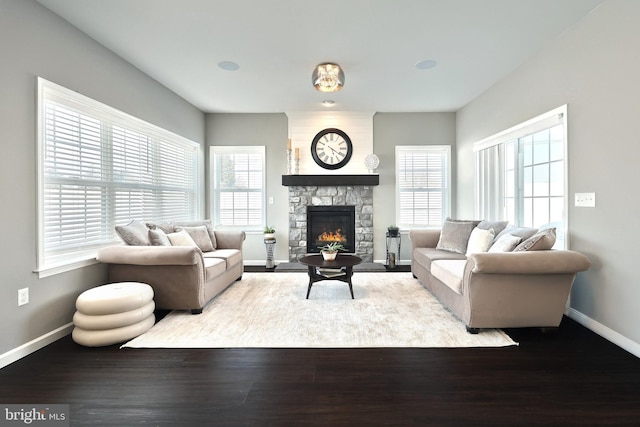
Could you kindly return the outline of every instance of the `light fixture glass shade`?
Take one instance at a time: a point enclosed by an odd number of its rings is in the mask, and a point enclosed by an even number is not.
[[[312,83],[317,90],[323,92],[335,92],[341,90],[344,84],[345,77],[344,72],[338,64],[328,63],[324,63],[318,65],[314,70],[312,74]]]

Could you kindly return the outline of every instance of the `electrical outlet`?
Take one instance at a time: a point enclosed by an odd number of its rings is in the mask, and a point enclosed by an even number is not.
[[[18,289],[18,306],[21,306],[29,303],[29,288]]]

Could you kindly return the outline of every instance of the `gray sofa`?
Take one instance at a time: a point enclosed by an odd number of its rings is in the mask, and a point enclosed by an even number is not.
[[[214,231],[209,220],[184,223],[167,223],[157,224],[139,221],[133,221],[126,226],[116,227],[125,244],[100,249],[97,257],[99,261],[108,265],[109,282],[121,282],[130,281],[146,283],[153,287],[156,308],[163,309],[189,310],[194,314],[200,314],[206,304],[235,281],[241,279],[243,271],[242,246],[246,235],[243,231]]]
[[[540,243],[540,238],[532,245],[530,241],[538,236],[535,229],[530,237],[520,237],[519,251],[485,251],[466,253],[462,250],[454,251],[446,245],[440,230],[412,230],[409,235],[412,243],[412,258],[411,269],[414,276],[464,323],[469,333],[478,333],[480,328],[543,327],[558,327],[565,311],[569,293],[577,272],[586,270],[591,266],[588,258],[575,251],[550,249],[555,241],[555,234],[549,239],[550,232],[545,237],[547,241]],[[462,233],[462,243],[459,249],[466,247],[468,242],[464,242],[466,231]],[[497,238],[493,238],[490,244],[495,244]],[[508,233],[508,228],[502,234]]]

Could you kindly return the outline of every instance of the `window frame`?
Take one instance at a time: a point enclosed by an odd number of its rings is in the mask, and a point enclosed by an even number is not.
[[[532,200],[546,198],[550,200],[557,196],[550,193],[546,196],[527,195],[524,190],[524,178],[525,168],[532,168],[538,165],[546,165],[550,167],[559,161],[551,158],[539,163],[534,160],[526,164],[524,159],[523,140],[528,137],[532,137],[543,131],[562,125],[562,146],[563,188],[562,229],[557,231],[557,239],[556,248],[569,248],[569,207],[570,199],[569,186],[568,123],[567,106],[566,104],[517,125],[475,143],[473,147],[476,168],[475,177],[475,211],[477,217],[483,217],[483,211],[496,212],[501,212],[500,216],[483,218],[489,220],[499,220],[508,219],[506,214],[508,193],[507,188],[508,174],[506,165],[508,146],[512,145],[512,159],[513,167],[511,171],[514,188],[513,201],[513,215],[517,222],[516,226],[525,226],[526,214],[525,199]],[[489,152],[489,149],[500,149],[501,165],[499,190],[495,192],[502,201],[496,200],[488,203],[485,195],[490,193],[483,186],[483,182],[488,181],[486,174],[482,172],[481,156]],[[548,224],[546,223],[532,226],[539,227]],[[502,202],[502,206],[495,205]]]
[[[115,226],[121,222],[122,211],[115,208],[123,203],[117,193],[132,193],[144,187],[148,193],[161,192],[165,197],[170,188],[176,194],[180,192],[191,200],[188,211],[189,218],[184,217],[171,219],[197,219],[202,213],[202,189],[204,169],[201,145],[181,136],[42,78],[38,76],[37,81],[37,210],[37,255],[35,272],[42,278],[96,263],[95,257],[99,248],[121,243],[115,232]],[[46,205],[52,196],[47,186],[63,188],[65,180],[70,185],[99,192],[104,200],[100,204],[98,221],[103,223],[102,229],[90,243],[62,247],[58,255],[45,236],[52,230],[44,219],[53,212]],[[49,116],[46,109],[54,110],[84,119],[89,117],[99,131],[99,137],[94,138],[92,147],[94,155],[98,158],[91,179],[80,172],[66,179],[61,169],[50,169],[52,164],[47,158],[47,150],[56,149],[61,142],[51,138],[51,133],[61,133],[61,127],[50,127],[46,121]],[[153,172],[150,181],[144,184],[132,179],[116,179],[113,172],[120,169],[121,175],[127,175],[127,169],[118,156],[130,156],[130,139],[117,139],[123,134],[118,134],[117,129],[142,137],[149,144],[145,155]],[[174,183],[168,184],[167,175],[175,176],[177,169],[174,163],[166,164],[166,150],[177,150],[186,154],[179,161],[188,161],[195,168],[185,175],[188,179],[178,190]],[[85,138],[76,136],[66,144],[75,146],[77,151],[83,151],[83,141],[90,142]],[[83,157],[72,156],[69,168],[77,168],[85,163]],[[162,197],[152,197],[150,205],[163,208]],[[79,197],[81,209],[86,213],[90,208],[86,198]],[[61,223],[65,213],[59,208],[56,222]],[[165,218],[154,217],[150,218],[129,218],[159,220]],[[135,172],[129,171],[131,177]],[[181,179],[183,174],[177,173]]]
[[[222,229],[239,229],[249,233],[256,232],[262,232],[267,223],[266,216],[267,207],[266,200],[266,147],[249,145],[245,146],[225,146],[217,145],[209,147],[210,194],[210,212],[214,227]],[[261,195],[260,210],[261,208],[261,219],[260,224],[242,224],[228,225],[222,224],[220,219],[219,202],[218,204],[219,194],[218,169],[216,165],[216,156],[222,154],[259,154],[261,157],[261,166],[262,170],[261,179],[261,190],[259,191]]]
[[[396,200],[395,216],[397,225],[404,229],[435,228],[441,227],[447,217],[451,215],[451,191],[452,187],[451,152],[451,145],[446,145],[400,145],[395,147],[395,178],[396,182],[395,186]],[[433,223],[408,223],[402,221],[402,214],[401,193],[406,192],[401,187],[401,183],[400,174],[403,169],[401,165],[401,154],[410,152],[425,154],[434,153],[438,153],[445,156],[444,162],[443,181],[443,186],[440,188],[443,193],[442,200],[442,210],[439,222]]]

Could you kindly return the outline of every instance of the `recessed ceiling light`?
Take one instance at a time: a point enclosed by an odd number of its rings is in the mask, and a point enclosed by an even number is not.
[[[430,59],[426,59],[420,61],[415,64],[415,67],[420,70],[425,70],[430,69],[436,66],[437,64],[438,63],[434,60]]]
[[[331,100],[324,100],[326,101],[322,101],[322,105],[326,107],[330,107],[334,105],[335,103],[335,101]]]
[[[218,63],[218,66],[222,69],[228,71],[236,71],[240,68],[238,64],[234,62],[230,61],[222,61]]]

